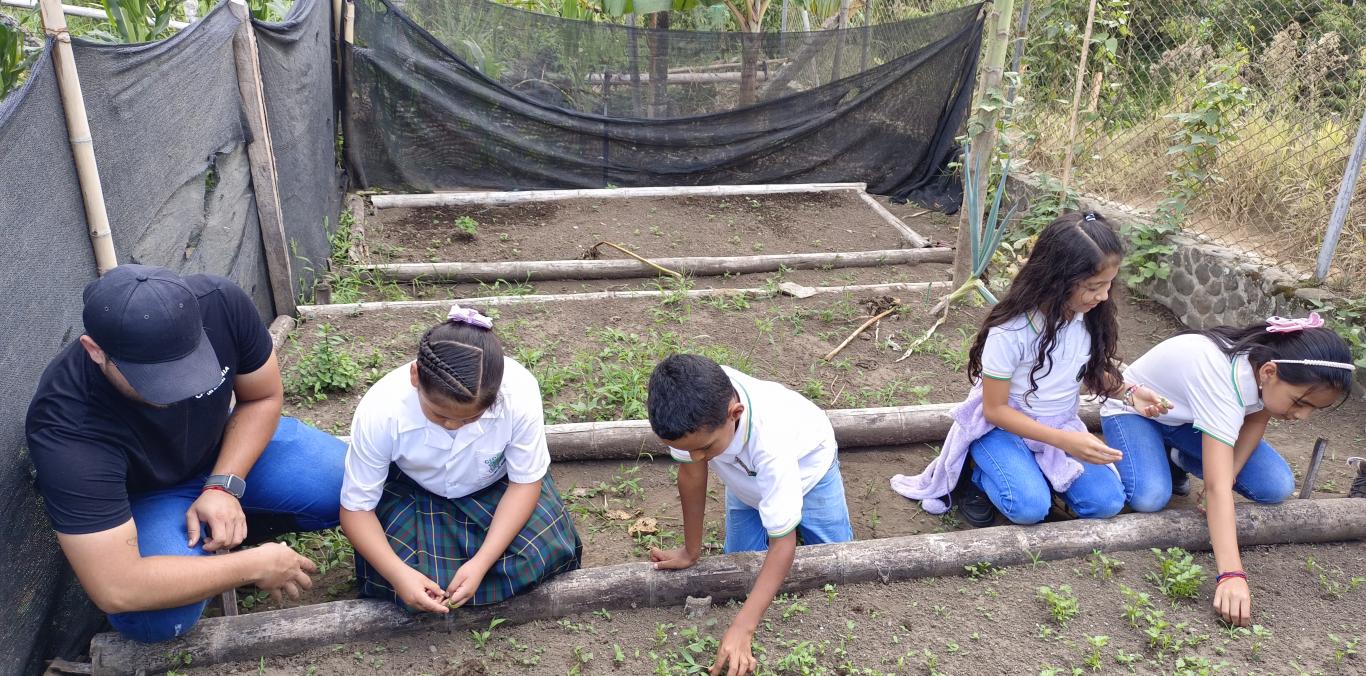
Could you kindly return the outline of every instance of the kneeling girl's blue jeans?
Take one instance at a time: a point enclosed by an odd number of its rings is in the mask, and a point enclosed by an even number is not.
[[[1102,426],[1107,443],[1125,455],[1117,464],[1130,507],[1137,512],[1153,512],[1163,509],[1172,496],[1172,488],[1168,449],[1176,449],[1175,460],[1182,469],[1203,479],[1203,434],[1189,423],[1177,426],[1163,424],[1136,414],[1120,414],[1102,418]],[[1264,440],[1259,443],[1235,479],[1234,490],[1254,502],[1274,504],[1283,501],[1294,491],[1295,479],[1286,461]]]
[[[975,466],[971,479],[1010,521],[1017,524],[1032,524],[1040,522],[1046,517],[1052,504],[1052,488],[1037,463],[1034,454],[1019,436],[997,427],[972,443],[969,448]],[[1106,518],[1119,513],[1124,506],[1124,492],[1119,477],[1107,466],[1081,462],[1084,471],[1062,495],[1063,499],[1080,518]]]
[[[338,439],[292,418],[284,417],[280,421],[273,437],[246,478],[247,490],[240,502],[246,514],[267,513],[292,515],[300,530],[310,531],[334,527],[339,523],[340,495],[346,444]],[[206,476],[197,476],[173,487],[130,496],[130,505],[137,533],[140,556],[206,556],[203,546],[206,533],[194,547],[187,547],[186,512],[201,493]],[[184,634],[196,624],[208,603],[208,599],[174,608],[111,614],[108,618],[112,626],[126,637],[143,642],[160,642]]]
[[[854,540],[838,458],[828,471],[803,497],[801,520],[796,530],[801,544],[814,544],[848,542]],[[758,510],[744,503],[727,490],[726,495],[726,534],[724,552],[767,551],[769,539]]]

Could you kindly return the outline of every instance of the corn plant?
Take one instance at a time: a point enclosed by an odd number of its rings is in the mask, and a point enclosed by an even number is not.
[[[177,10],[182,6],[177,0],[102,0],[104,9],[116,40],[125,43],[138,43],[154,41],[168,36],[172,31],[169,24]]]
[[[41,51],[38,47],[30,44],[25,33],[16,21],[6,16],[0,16],[0,98],[4,98],[9,92],[17,88],[23,80],[29,67]]]

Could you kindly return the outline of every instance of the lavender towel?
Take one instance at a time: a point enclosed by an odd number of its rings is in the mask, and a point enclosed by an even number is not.
[[[950,413],[954,421],[946,437],[940,453],[920,475],[910,476],[898,474],[891,479],[891,489],[907,498],[921,500],[922,509],[933,514],[943,514],[950,508],[946,498],[957,483],[969,450],[969,444],[996,428],[983,416],[981,385],[977,384],[963,403],[953,408]],[[1083,472],[1082,464],[1057,448],[1032,439],[1022,439],[1027,447],[1034,453],[1036,462],[1055,491],[1065,492]],[[1034,418],[1039,422],[1055,429],[1087,432],[1087,428],[1075,411],[1068,414]]]

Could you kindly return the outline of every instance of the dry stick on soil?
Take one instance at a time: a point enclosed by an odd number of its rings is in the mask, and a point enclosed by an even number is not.
[[[596,257],[598,254],[598,247],[605,245],[612,247],[659,271],[678,279],[683,279],[684,276],[680,273],[657,264],[645,258],[638,255],[621,245],[608,241],[601,241],[588,249],[587,253],[587,257]]]
[[[465,608],[447,615],[409,615],[385,600],[349,600],[201,621],[190,633],[161,644],[141,644],[112,633],[99,634],[91,643],[93,666],[98,674],[127,674],[167,670],[174,655],[192,654],[195,667],[302,651],[310,647],[358,640],[373,641],[420,630],[451,632],[486,627],[495,616],[515,624],[594,611],[682,605],[687,596],[710,596],[718,603],[746,597],[764,561],[762,552],[707,557],[687,571],[658,571],[645,561],[584,569],[557,576],[525,594],[496,605]],[[790,592],[819,588],[829,584],[844,585],[964,575],[965,566],[987,560],[1000,567],[1024,565],[1034,559],[1055,560],[1085,556],[1098,548],[1110,553],[1172,547],[1208,551],[1210,543],[1204,516],[1193,510],[1170,509],[1159,513],[1129,514],[1103,520],[1078,520],[1024,527],[1009,526],[800,547],[781,591]],[[1366,538],[1366,499],[1295,500],[1277,505],[1241,504],[1236,514],[1241,545],[1333,542]]]
[[[826,361],[830,361],[861,333],[874,324],[879,322],[883,318],[897,311],[901,306],[899,300],[896,300],[892,307],[876,315],[868,320],[851,333],[846,339],[830,352],[822,358]]]

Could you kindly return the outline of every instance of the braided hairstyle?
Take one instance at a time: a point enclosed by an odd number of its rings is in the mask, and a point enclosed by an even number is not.
[[[462,405],[476,403],[482,410],[492,406],[500,389],[504,367],[504,359],[501,343],[492,330],[461,322],[446,321],[426,331],[419,343],[417,361],[419,383],[424,394]]]

